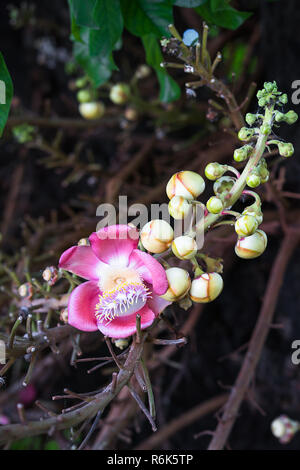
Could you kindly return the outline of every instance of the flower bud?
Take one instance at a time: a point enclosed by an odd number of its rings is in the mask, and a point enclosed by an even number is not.
[[[260,130],[261,134],[266,135],[270,134],[271,130],[271,126],[269,124],[265,123],[261,125]]]
[[[27,282],[19,286],[18,291],[20,297],[27,299],[31,299],[33,294],[33,287],[31,283]]]
[[[213,188],[215,195],[223,200],[230,192],[235,182],[235,178],[228,176],[224,176],[220,178],[214,183]]]
[[[172,228],[168,223],[163,220],[155,219],[147,223],[142,229],[140,235],[141,240],[142,244],[146,249],[152,253],[161,253],[167,250],[171,244],[174,237],[174,232]]]
[[[259,256],[264,252],[267,245],[267,237],[265,233],[261,230],[257,230],[254,234],[243,238],[239,238],[235,246],[235,252],[240,258],[249,259],[253,259]]]
[[[174,219],[179,220],[184,219],[189,213],[191,209],[191,205],[189,203],[184,197],[180,196],[174,196],[169,202],[168,209],[170,214]]]
[[[261,179],[261,183],[266,183],[269,179],[269,172],[267,168],[265,167],[260,167],[259,170],[259,175]]]
[[[79,111],[83,118],[88,119],[88,120],[99,119],[103,116],[105,111],[105,107],[103,103],[99,101],[100,102],[88,102],[80,103],[79,107]]]
[[[223,280],[219,273],[214,272],[212,273],[205,273],[196,278],[192,282],[190,292],[190,296],[193,301],[199,303],[207,303],[212,301],[218,297],[221,292],[223,288]]]
[[[205,183],[202,177],[198,174],[192,171],[180,171],[182,172],[175,173],[170,179],[167,185],[166,190],[169,199],[171,199],[175,196],[181,196],[189,200],[195,199],[201,194],[202,194],[205,188]]]
[[[206,206],[209,212],[215,214],[216,214],[220,213],[223,209],[223,203],[221,199],[215,196],[212,196],[207,202]]]
[[[300,423],[291,419],[285,415],[280,415],[279,417],[272,421],[271,426],[271,430],[273,435],[278,438],[281,444],[285,444],[291,441],[297,431],[298,432],[300,429]]]
[[[278,144],[279,153],[281,156],[288,157],[292,156],[294,152],[294,148],[292,143],[288,143],[280,142]]]
[[[224,166],[216,162],[212,163],[210,163],[206,166],[205,170],[205,174],[206,178],[212,181],[214,181],[220,177],[225,173],[226,169]]]
[[[289,110],[285,115],[285,119],[283,120],[289,124],[293,124],[298,120],[298,116],[296,112],[292,110]]]
[[[180,236],[175,239],[172,243],[172,250],[175,256],[180,259],[190,259],[194,257],[197,252],[197,246],[196,242],[193,238],[183,235],[185,236]]]
[[[122,350],[126,348],[128,346],[129,342],[130,341],[126,338],[119,338],[121,339],[116,339],[113,341],[116,347]]]
[[[256,203],[254,203],[254,204],[245,208],[242,214],[245,215],[247,215],[255,217],[259,225],[261,224],[263,220],[263,215],[260,206],[258,207]]]
[[[68,308],[66,307],[67,308],[63,308],[60,312],[60,319],[63,323],[67,324],[68,322]]]
[[[83,238],[79,240],[77,244],[79,245],[77,246],[90,246],[90,242],[88,238]]]
[[[52,286],[57,282],[58,276],[58,271],[55,266],[49,266],[51,267],[47,267],[43,272],[42,276],[45,281],[51,286]]]
[[[244,127],[242,127],[239,132],[238,134],[238,138],[243,141],[250,141],[253,136],[255,132],[255,130],[250,128]]]
[[[121,83],[115,85],[111,88],[109,96],[112,102],[119,105],[126,103],[128,101],[130,94],[130,88],[127,84]]]
[[[246,160],[249,157],[253,150],[253,148],[252,146],[248,144],[249,145],[245,145],[240,148],[236,149],[233,156],[235,161],[237,162],[241,162]]]
[[[252,235],[256,230],[258,226],[258,224],[257,220],[254,216],[250,215],[243,215],[236,220],[235,225],[235,229],[236,233],[240,236],[245,237]]]
[[[179,300],[185,296],[189,290],[191,285],[191,280],[188,272],[181,268],[176,267],[172,267],[166,270],[166,275],[168,280],[169,286],[167,292],[163,295],[161,297],[166,300],[173,302],[174,301]]]
[[[246,123],[250,126],[251,126],[255,123],[257,119],[257,115],[256,114],[248,113],[247,113],[245,117]]]
[[[81,103],[83,103],[92,102],[94,97],[90,90],[86,89],[84,89],[79,91],[78,90],[76,97],[77,95],[77,100]]]
[[[127,120],[133,122],[137,121],[138,117],[138,113],[136,109],[131,107],[127,107],[129,108],[126,108],[124,115]]]
[[[246,181],[247,185],[252,188],[254,188],[260,185],[261,183],[261,179],[258,173],[258,172],[253,171],[250,175],[247,176]]]
[[[148,65],[144,64],[139,66],[135,74],[135,76],[139,79],[147,78],[151,73],[151,69]]]
[[[287,104],[288,100],[287,94],[282,94],[279,98],[279,102],[282,104]]]

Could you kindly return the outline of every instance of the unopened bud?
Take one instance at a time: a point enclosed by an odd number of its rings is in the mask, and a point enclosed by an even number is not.
[[[33,287],[31,283],[27,282],[19,286],[18,291],[20,297],[27,299],[31,299],[33,294]]]
[[[236,233],[240,236],[245,237],[252,235],[256,230],[258,226],[258,224],[257,220],[254,216],[248,215],[243,215],[236,220],[235,225],[235,229]]]
[[[246,181],[247,185],[252,188],[254,188],[260,185],[261,183],[261,179],[258,173],[259,172],[254,171],[250,173],[251,174],[247,176]]]
[[[256,114],[248,113],[247,113],[245,117],[246,123],[250,126],[251,126],[255,123],[257,119],[257,115]]]
[[[67,307],[63,309],[62,309],[60,313],[60,319],[63,323],[67,324],[68,322],[68,309]]]
[[[99,119],[104,115],[105,111],[105,107],[103,103],[99,101],[100,102],[85,102],[80,104],[79,107],[79,111],[82,116],[83,117],[88,120]]]
[[[225,173],[226,169],[224,166],[216,162],[212,163],[210,163],[206,166],[205,171],[205,175],[207,178],[208,179],[214,181],[219,178]]]
[[[265,123],[261,125],[260,129],[260,133],[264,135],[269,135],[271,133],[271,129],[272,130],[270,125],[266,123]]]
[[[254,204],[245,208],[242,214],[245,215],[247,215],[255,217],[259,225],[261,224],[263,220],[263,215],[260,206],[258,206],[255,202]]]
[[[127,108],[126,109],[124,115],[127,120],[132,122],[137,121],[138,117],[138,113],[136,109],[131,107]]]
[[[254,129],[249,128],[245,127],[242,127],[239,132],[238,134],[238,138],[243,141],[250,141],[253,136],[255,132]]]
[[[294,148],[292,143],[287,143],[279,142],[278,145],[279,153],[281,156],[288,157],[292,156],[294,152]]]
[[[199,303],[207,303],[212,301],[218,297],[221,292],[223,288],[223,280],[219,273],[214,272],[212,273],[205,273],[196,278],[192,282],[190,292],[190,296],[193,301]]]
[[[197,252],[197,245],[196,241],[192,238],[188,236],[183,235],[176,238],[172,243],[172,250],[175,256],[180,259],[190,259],[194,257]]]
[[[213,188],[215,195],[223,200],[226,198],[226,197],[230,192],[235,182],[235,178],[228,176],[224,176],[220,178],[214,183]]]
[[[279,439],[280,444],[285,444],[291,441],[294,436],[300,429],[300,423],[291,419],[286,415],[281,415],[271,423],[271,430],[273,435]]]
[[[236,149],[233,156],[235,161],[237,162],[241,162],[246,160],[249,157],[253,150],[253,148],[252,146],[248,144],[249,145],[245,145],[240,148]]]
[[[58,276],[58,271],[56,267],[52,266],[48,267],[43,271],[42,277],[50,286],[52,286],[57,282]]]
[[[187,199],[181,196],[175,196],[169,201],[168,208],[169,212],[172,217],[177,220],[180,220],[185,218],[189,213],[191,209],[191,206]]]
[[[205,188],[205,183],[202,177],[198,174],[192,171],[180,171],[182,172],[175,173],[170,179],[167,185],[166,190],[169,199],[171,199],[175,196],[181,196],[189,200],[195,199],[201,194],[202,194]]]
[[[151,74],[151,70],[150,67],[144,64],[139,66],[135,74],[138,79],[142,79],[147,77]]]
[[[235,246],[235,252],[240,258],[249,259],[253,259],[261,255],[265,251],[267,244],[267,237],[265,233],[261,230],[256,230],[256,232],[250,236],[238,239],[238,240]]]
[[[115,346],[120,349],[122,350],[126,348],[128,346],[129,342],[129,340],[125,338],[124,339],[120,338],[121,339],[115,339],[114,342]]]
[[[173,302],[179,300],[185,296],[189,290],[191,285],[191,280],[188,272],[184,269],[176,267],[172,267],[166,270],[166,274],[169,286],[167,292],[163,295],[161,297],[166,300]]]
[[[94,98],[93,94],[90,90],[86,89],[85,89],[78,91],[76,97],[77,95],[77,100],[81,103],[83,103],[92,102]]]
[[[115,85],[111,88],[109,96],[112,102],[116,104],[121,105],[127,102],[129,98],[130,94],[130,88],[127,84],[123,83],[120,83]]]
[[[156,219],[147,223],[142,229],[140,235],[141,240],[142,244],[146,249],[152,253],[161,253],[167,250],[171,244],[173,240],[174,236],[174,232],[171,226],[167,222],[163,220]]]
[[[223,203],[221,199],[215,196],[212,196],[207,202],[206,206],[209,212],[214,214],[218,214],[219,213],[223,210],[224,206]]]
[[[88,238],[83,238],[78,241],[78,246],[90,246],[90,242]]]

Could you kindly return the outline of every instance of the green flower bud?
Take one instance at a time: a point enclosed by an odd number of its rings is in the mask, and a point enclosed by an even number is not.
[[[171,246],[173,252],[176,257],[182,260],[185,259],[190,259],[194,257],[197,252],[197,245],[195,240],[188,236],[184,235],[178,237],[173,241]]]
[[[114,342],[115,346],[120,349],[123,350],[128,346],[129,342],[129,340],[125,338],[121,338],[119,339],[115,339]]]
[[[270,134],[271,130],[271,126],[268,124],[264,123],[260,128],[260,132],[264,135],[266,135]]]
[[[251,215],[243,215],[236,220],[235,225],[235,229],[236,233],[240,236],[245,237],[252,235],[256,230],[258,227],[258,223],[256,217],[255,217]]]
[[[213,188],[215,195],[223,200],[226,196],[231,190],[235,182],[235,178],[228,176],[224,176],[220,178],[214,183]]]
[[[259,225],[262,223],[263,219],[263,215],[261,209],[262,208],[255,203],[251,205],[247,207],[246,207],[242,213],[243,215],[247,215],[255,217]]]
[[[126,103],[128,101],[130,94],[130,88],[127,84],[121,83],[120,83],[113,86],[110,91],[110,95],[109,96],[112,102],[119,105]]]
[[[88,77],[81,77],[76,80],[75,84],[77,88],[82,88],[86,85],[88,81]]]
[[[285,114],[277,110],[275,112],[275,120],[276,122],[280,122],[284,121]]]
[[[246,178],[246,182],[249,187],[254,188],[260,185],[261,183],[261,179],[259,175],[255,172],[253,172]]]
[[[265,98],[260,98],[258,101],[258,103],[260,107],[264,107],[266,105],[267,101]]]
[[[78,90],[76,97],[77,95],[77,98],[78,102],[83,103],[92,102],[94,97],[90,90],[86,89],[84,89],[79,91]]]
[[[234,154],[233,156],[235,161],[240,162],[245,161],[250,155],[253,150],[253,148],[251,145],[247,144],[237,149],[235,149]]]
[[[239,132],[238,134],[238,138],[243,141],[249,141],[253,136],[255,131],[252,129],[246,127],[242,127]]]
[[[189,213],[191,209],[191,206],[187,199],[181,196],[174,196],[170,201],[168,207],[168,209],[170,214],[174,219],[179,220],[184,219]]]
[[[285,114],[285,122],[286,122],[291,125],[292,124],[293,124],[297,121],[298,117],[297,113],[295,111],[291,110]]]
[[[79,107],[79,111],[82,116],[86,119],[90,120],[95,119],[99,119],[104,115],[105,109],[104,103],[100,102],[94,102],[80,103]]]
[[[216,162],[212,163],[210,163],[206,166],[205,171],[205,175],[207,178],[208,179],[214,181],[220,177],[225,173],[226,169],[224,166]]]
[[[219,296],[222,291],[223,287],[223,280],[219,273],[214,272],[212,273],[205,273],[196,278],[192,282],[190,292],[190,296],[193,301],[199,303],[206,303],[210,302],[214,300]]]
[[[267,237],[265,233],[261,230],[257,230],[254,234],[243,238],[239,238],[235,246],[235,253],[240,257],[246,259],[253,259],[261,255],[265,251],[267,244]]]
[[[259,172],[260,177],[261,179],[261,183],[266,183],[269,179],[269,172],[267,168],[265,167],[260,167]]]
[[[276,81],[272,81],[274,82],[265,82],[264,84],[264,88],[268,93],[272,93],[277,92],[278,88],[277,87]]]
[[[264,91],[263,90],[259,90],[257,93],[257,95],[256,95],[258,99],[263,97],[264,95]]]
[[[207,208],[210,213],[216,214],[220,213],[223,209],[223,204],[222,200],[215,196],[212,196],[207,202],[206,206]]]
[[[248,113],[247,113],[245,117],[246,123],[250,126],[251,126],[255,123],[257,119],[257,115],[256,114]]]
[[[282,104],[287,104],[288,100],[287,94],[282,94],[279,98],[279,102]]]
[[[280,142],[278,144],[279,153],[281,156],[288,157],[292,156],[294,152],[294,148],[292,143],[288,143]]]

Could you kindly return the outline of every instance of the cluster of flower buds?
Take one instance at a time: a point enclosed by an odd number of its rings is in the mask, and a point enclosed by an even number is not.
[[[291,419],[285,415],[280,415],[279,417],[272,421],[271,426],[271,431],[273,435],[277,438],[281,444],[285,444],[289,443],[294,436],[300,429],[300,423]]]
[[[105,106],[103,102],[97,99],[97,91],[92,87],[87,76],[77,79],[75,85],[79,90],[77,93],[77,99],[79,103],[79,112],[83,118],[88,120],[99,119],[104,116],[105,110]]]

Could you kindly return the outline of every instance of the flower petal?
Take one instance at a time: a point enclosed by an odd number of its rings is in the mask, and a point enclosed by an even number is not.
[[[92,233],[89,238],[93,251],[100,260],[108,264],[113,266],[126,267],[128,264],[129,257],[131,253],[138,245],[139,235],[136,228],[125,225],[115,225],[102,228],[97,232]]]
[[[98,280],[100,277],[101,268],[103,264],[96,256],[90,246],[73,246],[64,252],[61,256],[59,262],[59,267],[66,270],[71,272],[79,276],[89,280]]]
[[[172,302],[168,301],[153,293],[152,292],[152,296],[148,298],[147,303],[147,304],[152,311],[158,316],[167,306],[172,304]]]
[[[144,329],[150,326],[153,322],[155,318],[155,314],[146,304],[143,308],[134,314],[128,315],[130,316],[117,317],[110,322],[104,322],[102,323],[98,322],[98,327],[101,332],[105,335],[114,338],[125,338],[132,335],[136,332],[136,317],[137,313],[141,315],[141,328]]]
[[[129,267],[136,269],[143,279],[151,284],[153,292],[157,294],[162,295],[167,291],[168,287],[168,283],[165,271],[159,262],[152,256],[146,253],[136,249],[132,253],[129,262]]]
[[[98,303],[100,291],[96,282],[94,281],[89,281],[80,285],[73,290],[70,296],[68,306],[68,323],[78,329],[84,331],[96,331],[98,328],[95,313],[96,304]]]

